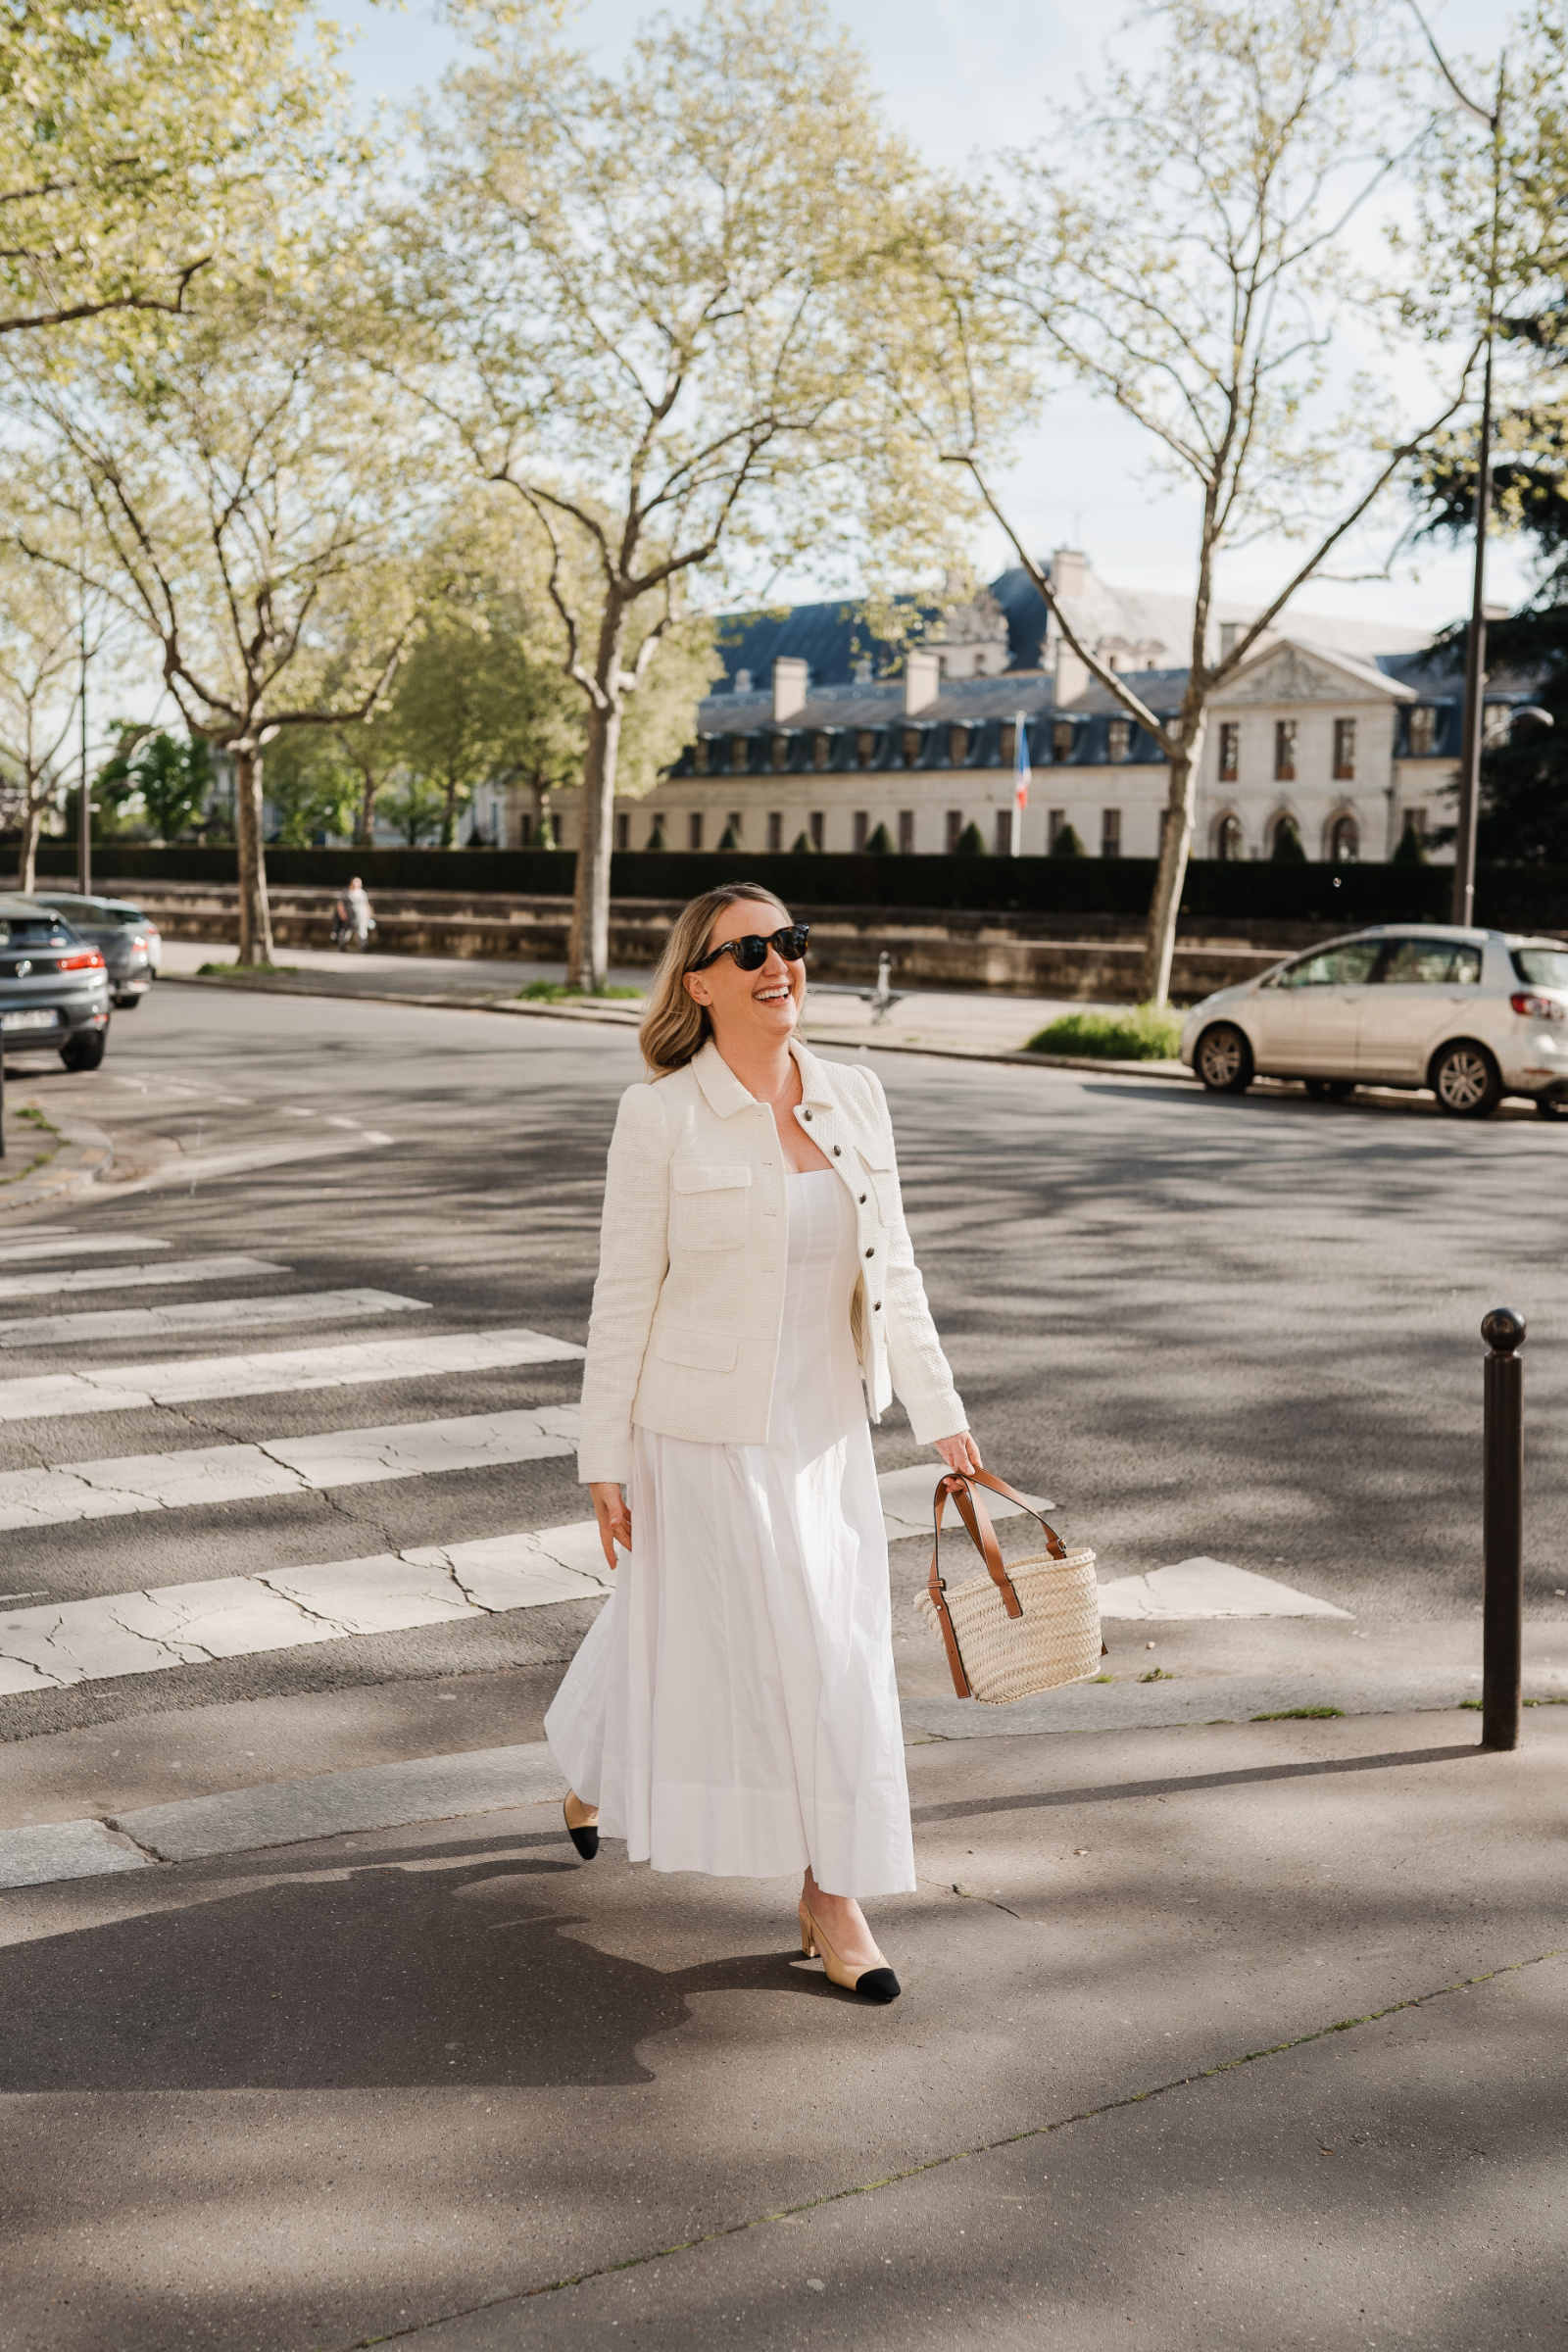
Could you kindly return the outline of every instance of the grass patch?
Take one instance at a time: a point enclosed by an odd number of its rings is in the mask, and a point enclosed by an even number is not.
[[[59,1132],[48,1119],[42,1110],[35,1105],[23,1105],[14,1115],[20,1120],[24,1121],[48,1133],[53,1134]]]
[[[1173,1673],[1158,1666],[1146,1672],[1139,1677],[1140,1682],[1147,1684],[1176,1679]]]
[[[516,993],[516,1001],[554,1004],[574,1001],[602,1002],[608,1000],[626,1000],[641,1001],[644,991],[632,986],[609,986],[601,990],[587,991],[562,983],[534,980]]]
[[[1168,1008],[1143,1004],[1113,1011],[1088,1011],[1063,1015],[1029,1039],[1026,1051],[1110,1059],[1139,1060],[1175,1059],[1179,1053],[1182,1017]]]
[[[296,976],[300,967],[271,963],[241,964],[237,962],[216,962],[208,961],[198,967],[198,976],[236,977],[264,976]]]
[[[1267,1722],[1287,1720],[1319,1720],[1343,1717],[1346,1711],[1330,1704],[1296,1708],[1256,1714],[1249,1720],[1255,1722]]]
[[[1115,1680],[1114,1676],[1109,1673],[1102,1673],[1088,1679],[1093,1683],[1100,1684],[1110,1684]]]

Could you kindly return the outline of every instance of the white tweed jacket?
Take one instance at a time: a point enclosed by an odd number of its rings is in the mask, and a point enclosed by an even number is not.
[[[656,1082],[633,1085],[621,1100],[609,1158],[600,1259],[587,1346],[578,1456],[581,1481],[625,1481],[630,1475],[633,1425],[682,1439],[741,1446],[766,1442],[783,1309],[787,1246],[786,1166],[770,1108],[748,1093],[710,1040],[688,1066]],[[804,1098],[794,1114],[851,1193],[861,1266],[850,1318],[871,1416],[877,1420],[897,1390],[921,1444],[964,1430],[967,1420],[936,1334],[903,1212],[891,1121],[880,1081],[861,1065],[826,1064],[794,1043]]]

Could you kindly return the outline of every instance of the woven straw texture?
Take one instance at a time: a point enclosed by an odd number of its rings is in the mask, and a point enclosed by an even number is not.
[[[1069,1551],[1063,1560],[1041,1554],[1006,1564],[1024,1614],[1015,1620],[1006,1615],[1001,1592],[986,1571],[948,1591],[946,1596],[961,1658],[975,1700],[998,1705],[1094,1676],[1101,1668],[1101,1637],[1094,1550],[1086,1547]],[[939,1615],[928,1591],[914,1603],[939,1641],[942,1637]]]

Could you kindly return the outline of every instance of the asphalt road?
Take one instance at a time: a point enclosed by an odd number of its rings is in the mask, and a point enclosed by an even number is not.
[[[790,1889],[633,1872],[616,1849],[580,1871],[551,1805],[18,1889],[0,1898],[6,2045],[0,2061],[0,2352],[300,2352],[405,2335],[445,2346],[930,2345],[1418,2345],[1435,2352],[1555,2342],[1564,2299],[1559,2171],[1544,2118],[1563,2096],[1560,1897],[1564,1715],[1535,1714],[1517,1756],[1478,1757],[1472,1717],[1453,1713],[916,1742],[909,1750],[920,1886],[877,1912],[906,1996],[871,2016],[789,1953]],[[1563,1622],[1561,1132],[1525,1119],[1455,1128],[1417,1105],[1212,1101],[1166,1084],[885,1054],[912,1224],[937,1314],[988,1457],[1020,1485],[1055,1495],[1113,1576],[1206,1552],[1354,1607],[1362,1628],[1468,1618],[1477,1599],[1480,1313],[1503,1299],[1529,1315],[1531,1612]],[[15,1058],[13,1080],[114,1129],[123,1189],[0,1227],[0,1322],[113,1310],[121,1336],[0,1348],[0,1382],[260,1349],[526,1328],[580,1343],[591,1294],[603,1156],[634,1041],[585,1024],[167,987],[115,1030],[105,1069],[88,1080]],[[526,1741],[596,1603],[579,1600],[1,1696],[0,1817],[52,1821],[366,1763]],[[17,1527],[2,1534],[6,1591],[66,1602],[485,1538],[582,1515],[568,1456]],[[0,1422],[0,1475],[569,1405],[580,1374],[566,1362]],[[101,1268],[243,1255],[277,1271],[3,1297],[47,1222]],[[369,1319],[169,1331],[162,1309],[350,1289],[429,1302]],[[921,1458],[897,1414],[875,1436],[884,1470]]]

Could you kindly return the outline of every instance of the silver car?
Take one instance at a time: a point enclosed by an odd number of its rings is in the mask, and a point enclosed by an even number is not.
[[[0,1045],[7,1049],[43,1048],[58,1051],[68,1070],[82,1071],[98,1068],[104,1057],[109,1026],[109,980],[102,952],[78,936],[60,913],[20,896],[0,895]]]
[[[161,938],[144,913],[132,904],[100,897],[87,897],[56,891],[34,892],[37,903],[61,912],[74,929],[102,952],[108,969],[113,1002],[118,1008],[133,1009],[152,984],[159,958]]]
[[[1487,1117],[1507,1095],[1527,1097],[1547,1118],[1568,1114],[1568,944],[1558,940],[1442,925],[1389,924],[1330,942],[1206,999],[1186,1017],[1180,1055],[1211,1092],[1243,1093],[1258,1075],[1297,1078],[1318,1099],[1343,1100],[1360,1083],[1433,1091],[1440,1109],[1453,1116]]]

